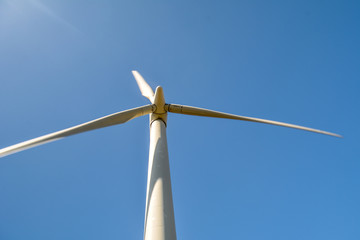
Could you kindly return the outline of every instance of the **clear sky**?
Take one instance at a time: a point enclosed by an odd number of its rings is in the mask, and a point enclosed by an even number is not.
[[[153,88],[162,85],[167,102],[203,107],[236,114],[287,122],[343,134],[343,139],[279,127],[238,121],[174,115],[169,115],[167,128],[177,233],[178,239],[226,239],[277,240],[360,239],[360,147],[359,143],[360,91],[360,2],[347,0],[329,1],[304,0],[300,1],[152,1],[123,0],[118,1],[0,0],[0,148],[91,120],[102,116],[149,103],[141,96],[130,70],[138,70]],[[149,134],[148,117],[141,117],[125,124],[78,135],[0,159],[0,240],[79,239],[143,239]]]

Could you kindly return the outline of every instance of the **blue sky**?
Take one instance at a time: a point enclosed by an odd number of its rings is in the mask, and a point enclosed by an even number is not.
[[[197,106],[237,114],[287,122],[330,131],[344,135],[342,139],[278,127],[246,122],[175,115],[168,115],[168,139],[176,224],[178,239],[294,239],[360,239],[360,187],[359,112],[360,21],[358,1],[107,1],[0,0],[0,109],[0,148],[110,114],[149,103],[141,96],[130,70],[138,70],[152,87],[163,86],[167,102]],[[0,159],[0,239],[142,239],[144,219],[149,135],[148,118],[143,116],[125,124],[78,135]]]

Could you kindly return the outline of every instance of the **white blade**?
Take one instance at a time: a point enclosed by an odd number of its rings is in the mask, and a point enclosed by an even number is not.
[[[154,93],[152,89],[140,74],[136,71],[132,71],[132,73],[136,81],[143,96],[147,98],[153,103],[154,99]]]
[[[84,132],[101,128],[124,123],[134,118],[148,114],[152,112],[154,107],[152,104],[128,110],[116,113],[100,118],[72,127],[52,133],[36,138],[13,145],[2,149],[0,149],[0,157],[1,157],[21,151],[30,148],[53,141],[58,140],[65,137]]]
[[[209,117],[222,118],[248,121],[262,123],[274,125],[286,127],[298,129],[323,134],[337,137],[341,137],[343,136],[333,133],[324,131],[306,127],[301,126],[292,124],[284,123],[276,121],[262,119],[242,116],[225,113],[215,111],[211,110],[194,107],[174,104],[168,104],[165,109],[169,112],[177,113],[182,114],[200,116]]]

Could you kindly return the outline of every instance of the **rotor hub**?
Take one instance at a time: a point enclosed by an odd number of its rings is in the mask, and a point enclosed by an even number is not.
[[[167,112],[165,108],[165,100],[163,90],[164,89],[160,86],[159,85],[156,89],[153,100],[153,104],[155,105],[155,109],[151,115],[150,113],[150,124],[154,121],[158,119],[162,120],[165,124],[166,126],[167,120]]]

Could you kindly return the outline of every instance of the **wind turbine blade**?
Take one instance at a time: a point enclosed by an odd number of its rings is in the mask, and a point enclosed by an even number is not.
[[[132,73],[136,81],[143,96],[147,98],[153,103],[154,99],[154,93],[152,89],[140,74],[136,71],[132,71]]]
[[[69,136],[92,130],[110,126],[124,123],[134,118],[148,114],[152,112],[154,107],[153,105],[147,105],[127,110],[109,115],[72,127],[52,133],[36,138],[13,145],[2,149],[0,149],[0,157],[1,157],[34,147],[43,144],[57,140]]]
[[[275,121],[249,117],[225,113],[206,109],[188,106],[173,104],[166,105],[166,110],[169,112],[182,114],[199,116],[208,117],[222,118],[238,120],[248,121],[268,124],[286,127],[298,129],[318,133],[337,137],[343,137],[337,134],[307,127],[291,124]]]

